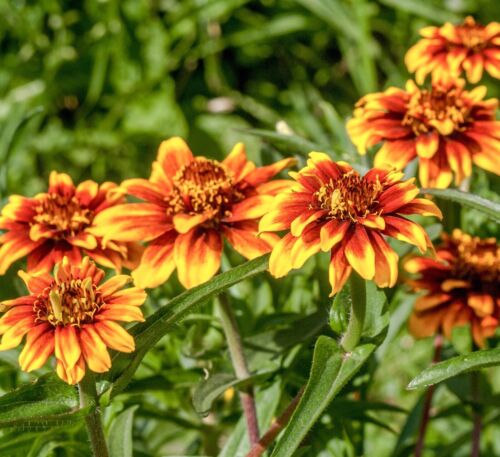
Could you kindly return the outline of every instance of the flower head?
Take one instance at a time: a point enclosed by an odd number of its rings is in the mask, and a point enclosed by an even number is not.
[[[471,174],[472,163],[496,174],[500,174],[500,137],[498,133],[500,129],[500,122],[495,120],[495,110],[499,101],[495,99],[483,100],[487,88],[481,86],[470,91],[464,90],[464,80],[457,80],[453,82],[435,84],[429,89],[417,87],[411,80],[407,84],[405,90],[392,87],[383,92],[366,95],[357,103],[353,118],[347,124],[348,133],[361,154],[365,154],[367,148],[383,143],[375,158],[375,167],[391,165],[401,169],[413,159],[418,156],[419,164],[419,178],[422,186],[444,188],[450,186],[454,172],[456,185]]]
[[[472,17],[467,17],[463,24],[456,26],[450,23],[446,23],[441,27],[425,27],[419,32],[423,38],[408,51],[405,57],[405,62],[409,71],[415,74],[415,78],[421,85],[424,81],[427,75],[431,73],[434,81],[446,80],[451,76],[457,78],[464,70],[468,80],[472,83],[476,83],[481,80],[484,70],[496,79],[500,78],[500,23],[492,22],[485,26],[477,24]]]
[[[145,300],[147,294],[136,286],[121,290],[131,277],[124,275],[118,275],[101,284],[104,274],[87,256],[79,263],[73,265],[67,256],[55,266],[53,275],[40,272],[31,274],[20,271],[20,275],[31,294],[19,298],[2,302],[2,308],[6,311],[0,319],[0,332],[2,336],[0,350],[7,350],[18,346],[26,334],[26,343],[19,357],[21,369],[28,372],[41,368],[53,353],[57,363],[56,368],[58,376],[69,384],[77,383],[83,378],[87,365],[90,370],[98,373],[107,372],[111,366],[111,360],[107,348],[123,352],[132,352],[135,348],[133,337],[115,321],[131,322],[145,320],[139,307]]]
[[[119,205],[101,213],[96,219],[97,226],[92,233],[108,238],[123,241],[149,241],[139,266],[133,273],[134,281],[142,287],[154,287],[166,281],[175,268],[181,283],[188,288],[207,281],[219,270],[224,238],[243,256],[250,259],[268,252],[277,240],[276,236],[269,234],[258,237],[258,220],[267,210],[273,195],[289,185],[287,180],[270,180],[273,176],[294,163],[295,159],[285,159],[271,165],[258,168],[247,159],[243,144],[237,144],[227,158],[221,162],[203,157],[194,157],[186,143],[181,138],[175,137],[161,143],[150,179],[129,179],[121,185],[130,194],[146,202]]]
[[[48,192],[39,194],[32,198],[15,195],[11,196],[8,203],[2,210],[0,218],[0,229],[6,231],[0,238],[0,274],[4,274],[13,262],[28,255],[28,271],[50,271],[65,255],[74,263],[81,262],[82,252],[104,266],[119,270],[122,265],[133,267],[136,263],[140,254],[139,245],[113,241],[103,247],[101,238],[90,233],[90,229],[95,226],[95,216],[104,209],[124,201],[123,196],[112,192],[118,187],[109,181],[100,185],[90,180],[82,182],[76,188],[68,175],[52,171],[50,175]]]
[[[485,338],[492,336],[498,326],[500,317],[500,248],[494,238],[482,239],[468,235],[457,229],[450,235],[444,234],[442,243],[436,250],[437,258],[413,257],[405,262],[404,267],[409,273],[419,274],[417,279],[407,281],[414,290],[425,292],[417,299],[414,311],[410,319],[410,330],[417,337],[428,337],[440,331],[449,339],[455,326],[470,324],[474,341],[480,346],[484,346]]]
[[[424,252],[431,243],[424,229],[416,223],[407,219],[405,215],[416,214],[441,216],[439,209],[430,201],[416,197],[419,191],[413,184],[413,180],[401,181],[403,174],[392,170],[374,168],[363,176],[359,175],[351,166],[344,162],[334,162],[324,153],[312,152],[305,168],[296,173],[289,173],[295,180],[294,186],[277,196],[272,210],[261,219],[260,231],[289,231],[273,249],[270,259],[270,272],[277,277],[285,276],[292,268],[300,268],[309,257],[321,251],[331,252],[329,275],[333,295],[340,290],[347,280],[353,268],[363,278],[374,281],[381,287],[392,287],[396,282],[398,270],[398,256],[386,241],[385,235],[415,245]]]

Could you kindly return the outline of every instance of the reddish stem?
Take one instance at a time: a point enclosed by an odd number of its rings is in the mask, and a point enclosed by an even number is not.
[[[423,452],[424,445],[426,432],[428,423],[430,418],[430,409],[432,404],[432,400],[435,389],[435,385],[431,385],[427,390],[425,398],[423,411],[417,442],[415,448],[415,457],[421,457]],[[439,362],[441,354],[442,344],[442,334],[436,334],[434,342],[434,356],[432,362],[434,364]]]
[[[287,425],[301,398],[304,388],[302,388],[287,407],[279,418],[271,425],[269,429],[260,440],[259,442],[254,445],[246,456],[247,457],[260,457],[271,444],[284,427]]]

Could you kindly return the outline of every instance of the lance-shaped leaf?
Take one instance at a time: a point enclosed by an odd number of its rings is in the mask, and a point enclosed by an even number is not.
[[[458,356],[436,364],[429,367],[423,371],[412,380],[408,386],[408,389],[415,389],[429,386],[438,383],[462,373],[500,365],[500,349],[493,349],[489,350],[483,350],[464,355]]]
[[[308,432],[334,398],[356,373],[377,347],[373,344],[367,344],[359,346],[350,353],[344,352],[334,339],[326,336],[320,336],[317,341],[314,352],[310,376],[302,397],[283,435],[272,454],[272,457],[287,457],[292,455],[298,447]]]
[[[0,428],[16,426],[45,427],[75,422],[83,418],[88,411],[87,409],[79,409],[79,400],[78,393],[75,387],[67,384],[54,375],[43,375],[34,383],[25,385],[0,397]]]
[[[115,354],[111,371],[107,374],[106,378],[114,383],[112,392],[112,396],[118,394],[126,387],[146,353],[177,323],[187,314],[206,301],[241,281],[254,276],[266,270],[268,266],[268,255],[265,255],[218,275],[205,283],[186,291],[174,298],[166,305],[147,318],[145,322],[136,325],[129,330],[134,337],[136,345],[135,351],[129,354],[123,353]]]
[[[476,195],[452,189],[426,189],[421,189],[421,194],[428,194],[447,200],[455,202],[463,206],[477,210],[482,212],[497,222],[500,222],[500,204]]]
[[[332,149],[325,145],[320,145],[293,134],[286,134],[260,129],[246,129],[242,132],[257,136],[266,140],[273,145],[284,146],[295,152],[307,157],[310,151],[324,151],[334,156],[336,155]]]
[[[135,405],[120,413],[114,420],[109,431],[108,442],[110,457],[133,457],[133,441],[132,437],[134,413],[139,406],[140,405]]]

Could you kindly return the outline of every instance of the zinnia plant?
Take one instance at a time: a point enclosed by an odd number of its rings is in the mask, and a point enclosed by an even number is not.
[[[208,280],[219,270],[224,238],[244,257],[251,259],[270,251],[278,238],[274,235],[257,236],[259,219],[268,209],[273,197],[287,187],[289,183],[285,180],[270,180],[279,172],[295,163],[295,159],[284,159],[271,165],[258,168],[247,159],[243,143],[237,144],[223,162],[202,157],[195,157],[183,139],[175,137],[161,143],[149,180],[132,178],[121,184],[128,194],[146,201],[142,203],[133,203],[117,205],[97,215],[92,233],[103,237],[105,245],[109,239],[122,242],[145,241],[149,242],[139,265],[132,274],[136,283],[142,287],[155,287],[166,281],[175,269],[182,284],[187,288],[192,287]]]
[[[321,250],[331,254],[329,277],[333,295],[341,289],[354,269],[363,279],[375,281],[379,287],[393,287],[398,277],[398,256],[386,241],[386,237],[391,237],[417,246],[422,253],[432,245],[424,229],[418,224],[405,217],[414,214],[441,216],[440,210],[429,200],[417,197],[419,189],[413,184],[413,180],[402,181],[403,173],[391,170],[374,168],[362,176],[346,162],[335,162],[324,153],[312,152],[306,166],[297,173],[290,173],[296,183],[289,189],[277,196],[272,210],[261,219],[260,228],[262,232],[287,230],[286,234],[274,248],[270,258],[270,272],[277,277],[285,276],[292,268],[300,268],[308,258]]]
[[[366,95],[357,102],[353,118],[347,122],[347,129],[360,154],[366,154],[368,148],[381,144],[380,149],[376,153],[374,163],[376,167],[391,165],[401,169],[414,159],[418,158],[420,184],[425,187],[446,188],[452,183],[454,173],[456,186],[472,173],[472,163],[493,173],[500,174],[498,155],[500,148],[500,139],[498,135],[500,124],[494,116],[498,103],[496,99],[483,100],[487,89],[483,86],[477,87],[470,91],[464,89],[464,80],[450,80],[444,83],[434,83],[431,88],[419,87],[412,81],[408,82],[405,89],[391,87],[385,91]]]
[[[500,426],[498,373],[490,367],[500,367],[500,206],[497,194],[500,175],[500,127],[496,81],[500,78],[500,28],[492,2],[347,1],[253,2],[196,1],[118,2],[87,0],[84,8],[73,2],[17,2],[14,7],[1,7],[0,93],[0,454],[10,457],[117,457],[179,455],[221,457],[476,456],[498,454]]]
[[[470,325],[474,343],[483,348],[487,338],[493,335],[499,324],[500,314],[500,249],[495,238],[483,239],[471,236],[457,229],[450,235],[444,233],[442,244],[436,248],[436,258],[422,257],[413,257],[405,261],[404,267],[407,272],[418,275],[416,279],[406,280],[414,290],[424,292],[416,301],[414,312],[410,319],[410,330],[417,338],[426,337],[441,333],[451,339],[452,331],[456,326]]]
[[[54,266],[54,275],[39,272],[31,274],[21,271],[20,275],[29,291],[29,295],[0,302],[5,312],[0,319],[0,331],[2,335],[0,350],[7,350],[19,346],[26,335],[26,341],[19,357],[21,369],[28,372],[41,368],[50,356],[54,355],[56,360],[56,371],[59,377],[69,384],[75,384],[81,381],[85,374],[87,368],[96,373],[103,373],[111,368],[111,360],[107,347],[122,352],[133,352],[135,347],[133,338],[118,322],[144,321],[140,307],[147,297],[144,291],[136,287],[122,288],[131,278],[125,275],[117,275],[103,283],[104,271],[98,268],[87,256],[80,263],[72,262],[66,256]]]
[[[447,22],[442,27],[429,26],[420,30],[421,40],[408,50],[405,57],[405,62],[410,72],[415,74],[416,82],[423,83],[427,74],[432,74],[434,81],[444,80],[459,76],[464,72],[471,83],[476,83],[480,81],[485,71],[495,78],[500,79],[500,22],[491,22],[485,26],[476,23],[473,17],[468,16],[462,24],[456,25]]]
[[[11,196],[7,205],[2,209],[0,219],[0,229],[6,231],[0,238],[0,274],[4,274],[13,262],[26,256],[28,257],[28,271],[49,271],[66,256],[74,263],[80,262],[83,253],[104,266],[120,270],[122,266],[133,267],[140,257],[140,248],[137,244],[112,241],[108,240],[104,248],[101,237],[97,237],[91,233],[91,228],[95,227],[95,216],[104,210],[123,201],[123,197],[118,193],[111,194],[110,191],[116,189],[117,185],[108,181],[100,185],[90,180],[81,183],[75,187],[70,176],[63,173],[51,172],[48,191],[31,198],[15,195]]]

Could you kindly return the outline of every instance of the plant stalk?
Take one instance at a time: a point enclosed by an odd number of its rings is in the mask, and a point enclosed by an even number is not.
[[[109,457],[109,454],[105,438],[100,411],[97,405],[97,394],[94,376],[89,371],[78,385],[79,390],[80,408],[91,408],[85,419],[87,430],[91,445],[92,450],[94,457]]]
[[[236,319],[232,308],[228,301],[227,294],[221,294],[219,298],[219,312],[222,326],[226,339],[234,371],[238,379],[245,379],[250,376]],[[254,395],[253,388],[254,387],[250,386],[239,392],[240,399],[246,420],[249,439],[251,447],[259,442],[259,428]]]
[[[365,280],[358,275],[355,271],[352,271],[349,280],[349,284],[352,303],[348,326],[341,340],[341,345],[345,351],[350,352],[356,348],[360,340],[364,324],[366,309],[366,285]]]
[[[273,442],[281,431],[288,423],[300,400],[304,390],[303,386],[298,393],[283,412],[272,424],[269,429],[256,444],[253,445],[246,457],[260,457]]]
[[[421,422],[420,425],[419,432],[415,448],[415,457],[421,457],[423,452],[426,432],[430,417],[430,411],[432,403],[432,399],[434,394],[435,389],[435,385],[433,385],[428,388],[426,393],[425,398]],[[442,334],[436,334],[434,341],[434,356],[432,362],[432,364],[439,362],[441,356],[442,342]]]
[[[477,372],[473,372],[470,374],[471,388],[471,392],[473,403],[473,423],[472,440],[471,457],[480,457],[480,439],[482,427],[482,417],[480,403],[480,394],[479,377]]]

